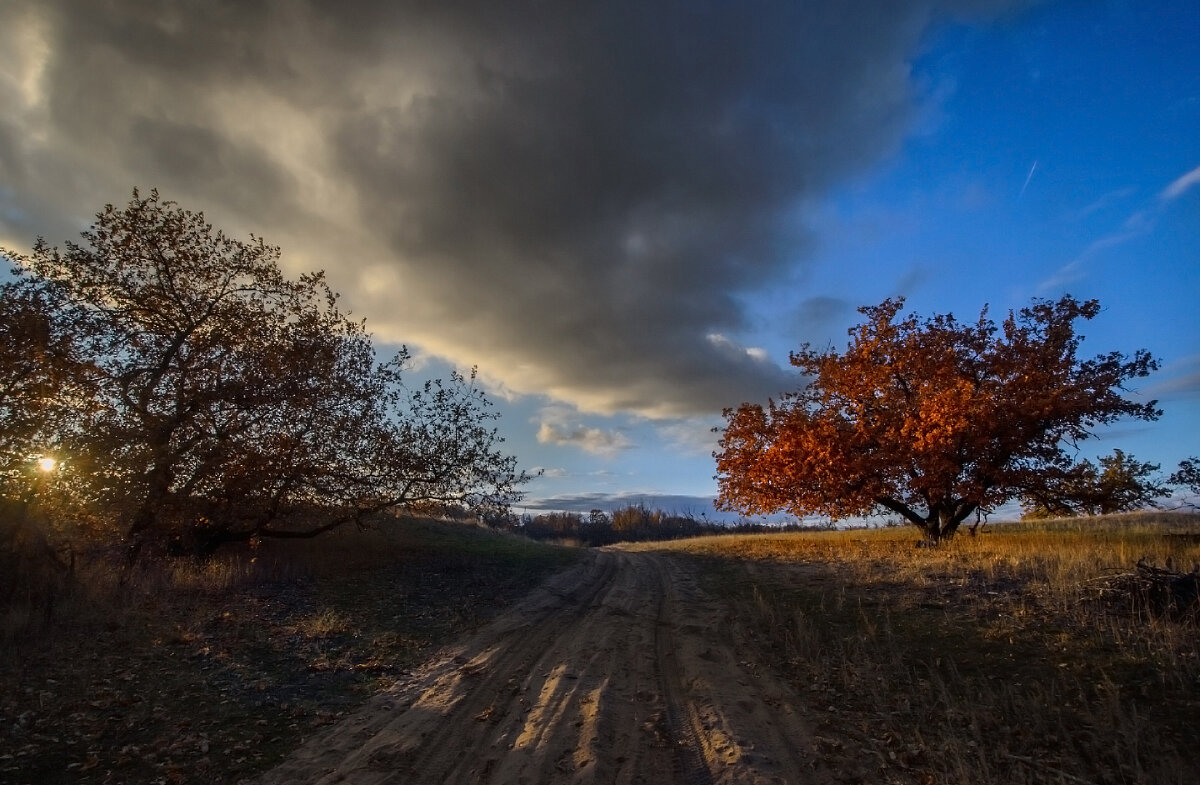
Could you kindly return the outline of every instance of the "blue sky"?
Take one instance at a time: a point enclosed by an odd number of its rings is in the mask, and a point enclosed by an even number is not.
[[[382,345],[405,343],[419,356],[415,377],[475,365],[503,414],[501,429],[524,467],[545,470],[529,487],[528,509],[609,507],[630,501],[699,514],[715,491],[713,452],[721,408],[777,394],[795,383],[786,355],[805,341],[841,347],[859,307],[901,294],[916,312],[973,318],[986,302],[998,318],[1038,297],[1099,298],[1107,310],[1085,328],[1084,354],[1150,348],[1164,366],[1134,394],[1161,399],[1163,420],[1117,427],[1082,445],[1081,458],[1120,449],[1169,468],[1200,451],[1200,285],[1200,6],[1193,2],[1005,2],[1001,0],[868,0],[835,4],[614,2],[584,6],[536,3],[303,2],[275,4],[92,2],[5,3],[0,15],[0,246],[26,249],[39,234],[54,242],[73,238],[103,204],[124,202],[134,186],[159,190],[235,235],[257,234],[281,246],[291,272],[324,268],[352,312],[365,317]]]

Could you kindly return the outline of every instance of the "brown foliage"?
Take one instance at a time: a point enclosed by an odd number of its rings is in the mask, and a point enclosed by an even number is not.
[[[12,499],[26,497],[31,475],[38,475],[34,460],[41,456],[54,456],[65,438],[77,430],[95,385],[95,370],[82,355],[81,341],[92,329],[86,314],[70,311],[61,288],[47,281],[22,277],[19,268],[14,279],[0,284],[0,495]]]
[[[19,265],[0,310],[0,337],[6,338],[0,366],[0,495],[28,495],[30,454],[38,445],[53,444],[78,481],[54,495],[69,494],[121,524],[130,548],[130,564],[145,544],[206,556],[223,543],[267,537],[310,537],[387,508],[429,501],[483,511],[506,507],[527,475],[516,470],[516,459],[499,451],[502,440],[490,422],[497,418],[471,372],[409,388],[401,380],[407,352],[380,364],[366,326],[343,312],[320,271],[289,280],[280,269],[280,250],[253,236],[248,242],[227,237],[204,218],[152,193],[144,199],[136,190],[126,207],[106,206],[79,243],[66,242],[62,250],[39,239],[30,255],[1,251]],[[67,390],[62,383],[77,377],[91,383]],[[48,401],[55,402],[63,417],[47,417]],[[9,289],[26,298],[10,308]]]
[[[1140,462],[1117,448],[1111,455],[1099,458],[1099,467],[1086,460],[1078,463],[1062,476],[1027,494],[1022,500],[1023,518],[1036,519],[1080,515],[1104,515],[1158,506],[1156,499],[1168,495],[1171,490],[1153,475],[1161,468],[1158,464]]]
[[[1200,458],[1190,457],[1179,463],[1177,470],[1171,474],[1168,480],[1169,484],[1181,486],[1193,495],[1200,495]]]
[[[1040,486],[1072,466],[1062,445],[1088,438],[1092,427],[1126,417],[1154,420],[1160,415],[1154,403],[1138,404],[1121,397],[1125,380],[1146,376],[1158,363],[1144,350],[1128,358],[1117,351],[1080,361],[1075,321],[1095,318],[1100,304],[1066,296],[1057,302],[1037,301],[997,325],[983,312],[975,324],[960,323],[951,315],[899,318],[903,299],[860,309],[868,320],[850,331],[851,341],[844,353],[816,351],[807,344],[790,359],[810,381],[805,387],[765,406],[748,403],[726,413],[727,425],[716,456],[722,507],[750,514],[784,511],[844,518],[883,508],[902,515],[934,540],[950,536],[968,516]]]

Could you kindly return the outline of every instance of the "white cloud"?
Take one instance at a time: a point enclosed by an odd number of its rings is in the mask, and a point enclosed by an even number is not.
[[[538,466],[530,469],[530,474],[543,478],[554,479],[566,477],[568,473],[565,468],[558,467],[550,468]]]
[[[619,430],[607,430],[590,426],[574,421],[565,407],[547,407],[542,411],[536,436],[538,443],[556,446],[573,446],[591,454],[607,457],[612,457],[635,446],[631,439]]]
[[[1082,280],[1086,277],[1084,267],[1084,261],[1082,257],[1076,259],[1060,268],[1049,278],[1040,283],[1035,290],[1040,294],[1057,294],[1064,290],[1068,285]]]
[[[536,436],[539,443],[561,446],[576,446],[588,453],[610,457],[634,446],[630,439],[618,431],[608,431],[582,425],[564,427],[543,421],[538,430]]]
[[[708,456],[717,448],[718,434],[713,432],[713,428],[720,425],[720,421],[712,418],[689,418],[680,421],[664,423],[656,426],[656,431],[665,441],[686,454],[700,456]]]
[[[758,363],[767,363],[769,359],[767,351],[760,347],[750,347],[744,346],[732,340],[723,334],[714,332],[706,335],[706,339],[712,347],[724,354],[736,357],[747,358]]]
[[[1193,187],[1200,184],[1200,166],[1197,167],[1176,179],[1161,192],[1160,198],[1166,201],[1177,199]]]

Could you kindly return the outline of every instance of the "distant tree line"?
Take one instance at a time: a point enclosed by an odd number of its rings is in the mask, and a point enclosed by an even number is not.
[[[796,523],[784,524],[769,524],[744,521],[734,524],[709,520],[703,515],[669,512],[640,505],[629,505],[610,511],[594,509],[587,514],[563,511],[492,520],[491,524],[536,540],[574,542],[593,548],[623,542],[662,541],[702,536],[790,531],[806,531],[830,528]]]
[[[67,242],[61,250],[40,239],[29,254],[0,249],[15,266],[0,290],[0,493],[9,526],[36,507],[64,539],[119,537],[131,562],[147,548],[203,556],[227,542],[312,536],[348,523],[363,524],[380,511],[417,505],[468,510],[482,515],[506,511],[529,476],[517,469],[492,424],[498,416],[470,372],[411,386],[405,381],[406,350],[381,362],[364,323],[345,314],[321,272],[290,278],[280,268],[281,251],[256,237],[244,241],[226,237],[203,218],[152,192],[145,198],[136,191],[126,207],[105,206],[79,243]]]

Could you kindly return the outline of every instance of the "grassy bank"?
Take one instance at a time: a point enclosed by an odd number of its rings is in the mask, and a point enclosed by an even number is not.
[[[550,574],[578,557],[576,552],[464,526],[416,520],[387,520],[378,531],[338,531],[310,541],[278,542],[225,554],[207,564],[145,564],[125,589],[117,587],[108,561],[79,564],[79,585],[50,628],[32,637],[2,643],[0,661],[0,783],[234,783],[272,765],[314,729],[338,719],[436,647],[491,618]]]
[[[1195,620],[1172,619],[1129,586],[1139,560],[1186,571],[1200,561],[1200,516],[1116,516],[1104,519],[995,526],[978,537],[962,536],[938,549],[914,548],[915,532],[903,529],[713,538],[664,546],[704,560],[710,588],[728,601],[737,634],[782,672],[817,711],[818,742],[847,782],[956,783],[1191,783],[1200,775],[1200,752],[1195,743],[1200,712],[1200,631]]]

